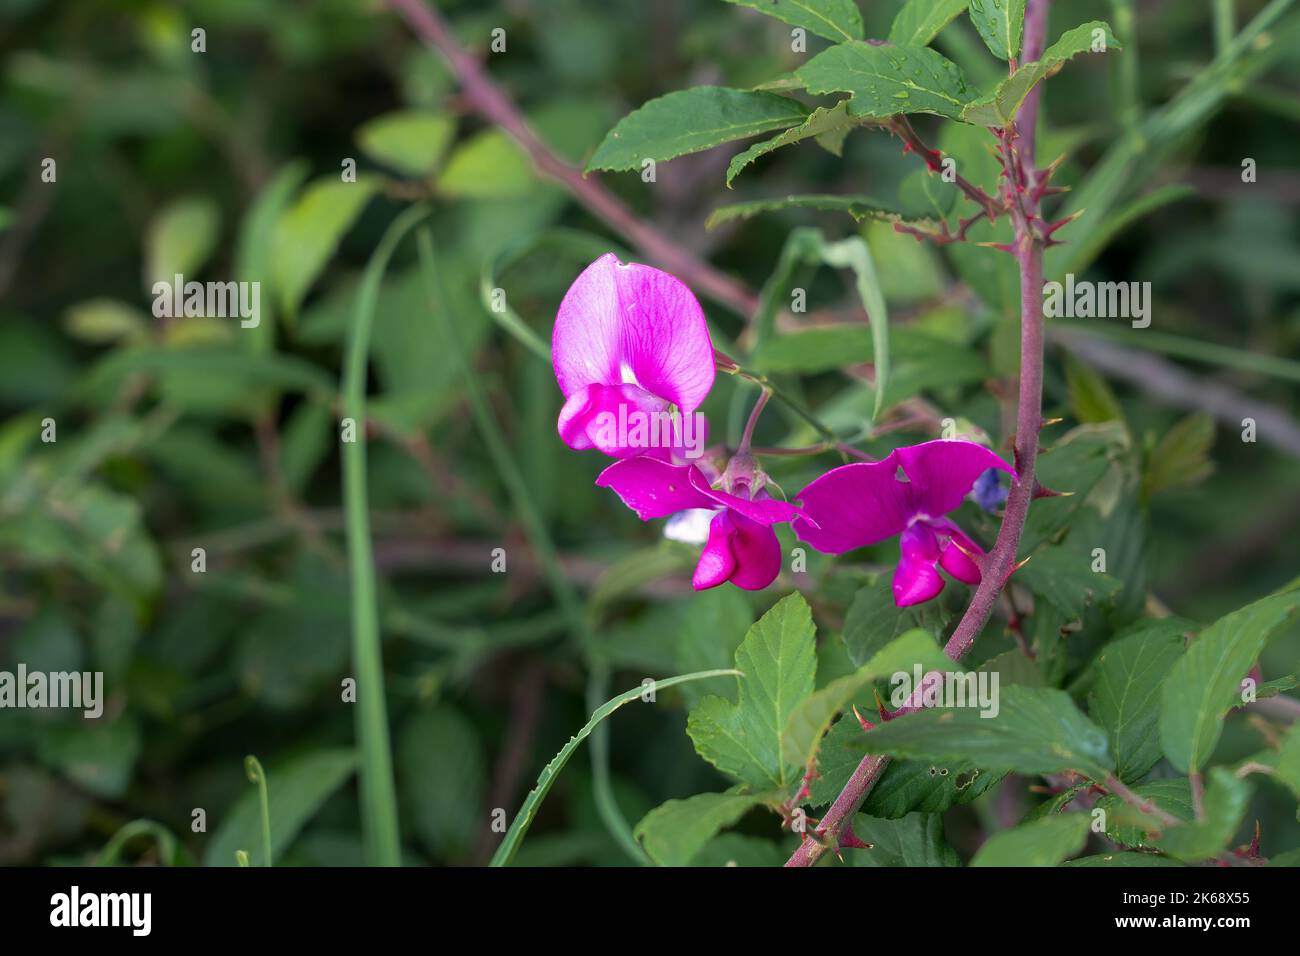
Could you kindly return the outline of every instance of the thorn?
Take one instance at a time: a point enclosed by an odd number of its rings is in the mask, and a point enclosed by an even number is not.
[[[1068,497],[1073,496],[1076,492],[1064,492],[1055,490],[1044,486],[1036,480],[1032,499],[1055,497]]]
[[[1005,252],[1014,254],[1016,250],[1012,244],[991,242],[980,242],[975,245],[997,249]]]
[[[850,821],[845,824],[844,828],[839,837],[839,848],[871,849],[874,844],[867,843],[858,838],[854,832]]]
[[[877,689],[874,693],[881,720],[887,722],[893,719],[897,716],[895,712],[889,711],[885,706]]]
[[[1043,198],[1049,196],[1064,194],[1070,192],[1073,187],[1067,186],[1050,186],[1045,188],[1041,189],[1039,198]]]
[[[1003,583],[1005,585],[1015,573],[1027,565],[1034,556],[1031,554],[1013,566]]]
[[[1048,225],[1044,233],[1044,238],[1050,237],[1057,231],[1078,218],[1087,210],[1081,209],[1072,214]]]
[[[869,732],[877,726],[862,716],[855,705],[853,705],[852,710],[859,722],[865,732]]]
[[[1064,421],[1063,417],[1055,417],[1057,418],[1043,419],[1040,423],[1040,431],[1045,427],[1053,426]]]

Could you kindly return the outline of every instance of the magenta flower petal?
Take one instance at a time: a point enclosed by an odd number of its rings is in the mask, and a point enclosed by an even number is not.
[[[973,586],[979,584],[982,576],[980,568],[974,557],[984,555],[983,549],[968,537],[951,521],[945,519],[932,524],[935,529],[940,535],[947,535],[947,539],[941,544],[940,566],[956,579]]]
[[[613,254],[605,254],[586,268],[571,285],[559,308],[553,332],[552,353],[556,378],[566,399],[593,384],[614,386],[630,382],[690,413],[699,406],[709,392],[715,376],[715,359],[703,312],[691,291],[676,277],[645,265],[621,263]]]
[[[838,554],[891,538],[904,530],[912,514],[909,485],[895,480],[896,463],[892,455],[881,462],[849,464],[833,469],[812,482],[796,496],[802,505],[802,514],[793,519],[792,525],[798,538],[824,553]]]
[[[727,507],[758,524],[767,525],[791,520],[800,514],[800,510],[790,503],[772,498],[761,491],[760,496],[752,499],[714,489],[701,471],[697,470],[691,474],[691,480],[697,491],[708,496],[719,505]]]
[[[895,462],[909,478],[913,513],[938,518],[958,508],[981,474],[989,468],[1002,470],[1015,477],[1015,470],[995,453],[973,442],[954,439],[940,439],[894,450],[881,464]]]
[[[920,559],[902,558],[896,567],[893,578],[892,587],[895,605],[899,607],[906,607],[925,602],[937,596],[945,586],[944,580],[936,570],[933,563]]]
[[[708,541],[697,564],[692,583],[695,590],[703,590],[717,586],[729,580],[738,587],[749,590],[760,590],[770,585],[780,573],[781,553],[778,539],[771,527],[751,520],[736,512],[724,508],[711,521]]]
[[[614,386],[593,384],[573,393],[562,407],[557,425],[560,436],[569,447],[580,450],[594,447],[614,458],[640,454],[651,447],[649,425],[651,417],[665,411],[667,402],[634,385],[626,384]],[[629,424],[639,420],[645,422],[644,429],[645,440],[628,442],[636,436]],[[674,436],[670,433],[667,437],[670,444]]]
[[[717,513],[710,524],[708,540],[698,561],[693,577],[692,583],[695,590],[705,590],[725,583],[736,569],[736,560],[732,553],[731,538],[734,533],[734,526],[725,510]]]
[[[695,476],[707,486],[707,482],[695,466],[677,466],[647,455],[622,459],[603,470],[596,480],[596,486],[612,488],[629,507],[643,520],[666,517],[678,512],[695,508],[716,509],[717,505],[711,498],[697,490]]]
[[[744,515],[733,512],[723,512],[729,514],[736,531],[731,543],[737,566],[730,579],[735,586],[748,590],[760,590],[769,586],[777,577],[781,569],[782,555],[778,538],[772,526],[749,520]]]

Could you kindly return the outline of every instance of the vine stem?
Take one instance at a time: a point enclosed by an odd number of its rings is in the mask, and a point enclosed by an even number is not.
[[[1007,205],[1017,234],[1013,249],[1019,266],[1021,302],[1021,355],[1015,450],[1018,481],[1012,486],[995,545],[985,558],[979,586],[943,651],[955,662],[965,654],[987,622],[1009,576],[1015,570],[1017,549],[1035,487],[1035,472],[1042,418],[1043,322],[1042,305],[1044,240],[1033,226],[1039,210],[1033,187],[1037,180],[1034,149],[1040,87],[1036,86],[1027,97],[1014,127],[1003,133],[1003,159],[1013,200]],[[889,756],[869,754],[865,756],[816,828],[789,857],[786,867],[813,866],[827,850],[838,847],[839,839],[888,764]],[[1021,62],[1037,61],[1044,49],[1048,0],[1027,0]],[[1016,185],[1027,181],[1031,186],[1017,195]]]

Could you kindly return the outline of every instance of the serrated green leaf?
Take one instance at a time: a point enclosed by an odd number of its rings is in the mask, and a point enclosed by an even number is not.
[[[698,852],[721,830],[733,824],[761,802],[761,796],[729,792],[699,794],[683,800],[670,800],[651,811],[635,826],[634,834],[652,860],[660,866],[685,866],[690,864]]]
[[[803,123],[808,115],[807,109],[794,100],[771,93],[716,87],[697,87],[671,93],[648,102],[619,121],[599,145],[586,166],[586,170],[637,170],[646,159],[661,161],[711,148],[720,144]]]
[[[1085,813],[1063,813],[993,834],[980,848],[970,862],[970,867],[1055,867],[1082,850],[1087,838],[1089,818]]]
[[[1159,731],[1163,752],[1177,769],[1185,773],[1201,770],[1219,740],[1225,714],[1240,698],[1240,682],[1255,662],[1269,638],[1300,604],[1300,591],[1290,591],[1265,597],[1220,619],[1203,630],[1168,674],[1162,686]]]
[[[791,208],[804,208],[844,212],[860,223],[875,220],[890,222],[904,222],[925,230],[938,230],[937,221],[921,218],[910,218],[868,196],[814,194],[810,195],[790,195],[783,197],[748,201],[719,207],[711,213],[705,225],[710,230],[728,222],[747,219],[759,214]]]
[[[1156,854],[1133,852],[1116,852],[1082,857],[1067,861],[1061,865],[1069,867],[1113,867],[1117,868],[1136,867],[1179,867],[1177,862]]]
[[[861,39],[863,35],[863,25],[860,12],[853,0],[726,0],[726,2],[753,9],[796,27],[802,27],[820,36],[835,41]]]
[[[1208,413],[1197,413],[1186,417],[1175,424],[1161,439],[1144,461],[1142,492],[1145,501],[1155,494],[1172,488],[1189,486],[1204,480],[1212,473],[1214,467],[1209,455],[1215,436],[1215,420]]]
[[[1076,418],[1082,423],[1098,423],[1110,421],[1124,421],[1124,413],[1117,399],[1104,378],[1097,371],[1068,355],[1065,366],[1070,407]]]
[[[869,734],[871,748],[881,753],[936,761],[969,760],[982,767],[1037,775],[1073,769],[1096,780],[1103,780],[1113,767],[1105,732],[1081,713],[1066,692],[1054,689],[1014,686],[1000,689],[998,715],[984,717],[981,710],[973,707],[926,709],[879,726]]]
[[[728,166],[725,183],[729,189],[735,177],[749,165],[762,156],[784,146],[809,138],[835,133],[846,133],[857,125],[857,120],[849,116],[847,110],[849,100],[844,100],[832,107],[817,107],[800,126],[788,129],[771,139],[757,143],[733,157]]]
[[[829,48],[799,69],[796,74],[810,93],[850,92],[852,96],[848,109],[851,116],[886,118],[902,114],[929,113],[958,119],[970,95],[960,69],[936,51],[923,47],[878,46],[856,41]]]
[[[967,123],[995,127],[1009,127],[1029,93],[1037,83],[1059,71],[1074,56],[1086,52],[1107,52],[1121,49],[1107,24],[1102,21],[1090,21],[1066,32],[1037,60],[1023,65],[988,93],[970,101],[964,106],[958,118]]]
[[[1157,846],[1174,857],[1188,863],[1197,862],[1215,857],[1226,848],[1242,823],[1252,791],[1251,785],[1223,767],[1210,768],[1203,801],[1203,814],[1201,818],[1181,826],[1168,827],[1157,842]]]
[[[737,833],[724,833],[709,841],[692,859],[692,867],[779,867],[787,860],[790,851],[773,841]]]
[[[1275,769],[1276,777],[1291,790],[1296,797],[1300,799],[1300,724],[1294,724],[1286,734],[1276,760]]]
[[[1195,628],[1190,622],[1177,618],[1143,622],[1120,635],[1105,646],[1094,665],[1095,679],[1089,695],[1089,713],[1108,733],[1116,764],[1116,774],[1122,781],[1131,782],[1141,779],[1161,757],[1158,727],[1161,685],[1183,652],[1186,634]]]
[[[835,716],[846,708],[861,691],[873,682],[898,672],[911,674],[915,665],[921,666],[923,673],[933,670],[945,670],[953,664],[941,651],[932,635],[924,630],[916,629],[900,636],[878,652],[854,672],[839,678],[800,702],[791,712],[781,738],[782,756],[788,765],[807,768],[813,766],[819,745]]]
[[[356,140],[363,151],[373,159],[406,175],[413,176],[428,175],[432,172],[450,144],[455,132],[455,121],[452,117],[421,110],[403,110],[381,115],[367,122],[356,130]]]
[[[893,20],[887,40],[897,46],[923,47],[928,45],[938,33],[968,7],[970,0],[907,0]]]
[[[971,21],[993,55],[1001,60],[1010,60],[1019,56],[1025,14],[1026,0],[970,0],[969,13]]]
[[[797,591],[778,602],[751,627],[736,653],[736,668],[746,676],[739,680],[737,704],[720,697],[705,697],[689,714],[687,730],[699,755],[725,773],[762,790],[785,787],[792,780],[792,769],[782,758],[781,737],[791,711],[815,690],[815,628],[807,603]]]
[[[856,867],[950,867],[959,865],[957,854],[946,842],[941,814],[934,813],[912,813],[897,819],[882,819],[859,814],[853,818],[853,832],[861,841],[872,845],[870,849],[848,851],[848,860]]]

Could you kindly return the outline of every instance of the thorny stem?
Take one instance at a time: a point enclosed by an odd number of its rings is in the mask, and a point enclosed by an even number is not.
[[[1038,215],[1037,191],[1032,187],[1018,194],[1017,182],[1037,183],[1033,130],[1037,121],[1039,86],[1029,93],[1014,127],[1003,134],[1002,157],[1007,170],[1011,214],[1016,234],[1014,249],[1020,272],[1021,312],[1021,360],[1015,448],[1018,481],[1012,486],[995,545],[984,560],[980,584],[945,648],[945,654],[956,662],[966,653],[986,623],[1009,576],[1015,568],[1016,553],[1035,485],[1035,469],[1041,423],[1043,340],[1042,294],[1044,237],[1033,228],[1032,218]],[[888,763],[888,756],[868,754],[864,757],[809,839],[805,839],[785,864],[788,868],[814,865],[826,850],[834,848]],[[1036,60],[1042,55],[1049,0],[1028,0],[1021,62]],[[910,128],[899,123],[900,131]]]
[[[905,116],[899,116],[889,122],[888,128],[902,139],[905,145],[905,151],[914,152],[925,161],[930,171],[935,172],[942,168],[942,155],[939,151],[930,149],[920,138]],[[972,183],[959,174],[955,174],[954,182],[962,192],[979,205],[991,221],[995,221],[998,213],[1002,210],[1001,205],[981,187]]]

